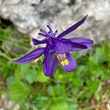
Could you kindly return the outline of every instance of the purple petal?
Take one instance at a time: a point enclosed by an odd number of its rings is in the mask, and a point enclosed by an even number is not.
[[[48,55],[48,53],[54,52],[54,51],[51,46],[52,45],[47,45],[44,51],[45,58],[44,59],[42,65],[44,63]]]
[[[34,45],[37,45],[47,43],[48,39],[46,38],[42,40],[41,41],[34,38],[32,38],[32,41]]]
[[[66,54],[66,58],[64,59],[67,59],[69,63],[68,64],[68,65],[63,66],[61,63],[60,59],[59,61],[61,66],[64,71],[69,72],[70,72],[76,69],[77,65],[77,64],[73,57],[70,53],[66,53],[65,56]]]
[[[21,63],[21,64],[30,62],[36,59],[41,56],[44,52],[44,48],[39,48],[37,49],[36,49],[32,51],[29,53],[28,53],[19,59],[17,60],[12,61],[16,63]]]
[[[68,53],[71,51],[75,51],[82,50],[87,48],[85,45],[74,42],[71,41],[67,39],[63,39],[61,40],[55,39],[53,42],[53,48],[56,52],[57,53],[59,54]]]
[[[58,34],[58,39],[60,39],[71,32],[78,28],[81,24],[83,24],[87,17],[87,14],[85,17],[75,24],[63,32],[59,35]]]
[[[63,42],[68,43],[70,44],[72,48],[71,51],[76,51],[80,50],[87,49],[87,46],[79,43],[73,42],[71,40],[67,39],[62,39]]]
[[[71,44],[68,42],[64,42],[61,40],[56,39],[54,40],[53,41],[53,49],[57,52],[55,53],[61,54],[70,52],[72,48]]]
[[[74,37],[76,38],[72,38],[68,39],[72,41],[73,42],[74,42],[85,45],[86,47],[87,45],[87,48],[91,47],[93,44],[93,40],[92,40],[88,38],[78,37]]]
[[[56,57],[54,52],[49,53],[46,57],[45,62],[43,64],[43,71],[46,76],[50,76],[54,74],[56,70],[58,63],[58,59]]]
[[[52,50],[52,46],[48,44],[48,46],[47,44],[44,52],[44,53],[46,56],[49,52],[51,48]]]

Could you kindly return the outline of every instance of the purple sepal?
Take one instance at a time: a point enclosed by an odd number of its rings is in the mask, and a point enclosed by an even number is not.
[[[69,38],[70,41],[74,42],[85,45],[86,47],[87,45],[87,48],[91,47],[93,44],[93,40],[89,39],[90,38],[79,37],[75,37],[73,38]]]
[[[57,53],[59,54],[68,53],[70,52],[72,48],[71,44],[67,42],[62,42],[64,41],[56,39],[54,40],[53,41],[53,48],[56,52]]]
[[[58,54],[69,53],[69,52],[77,49],[79,50],[83,49],[81,50],[86,49],[87,49],[87,45],[86,47],[85,45],[74,42],[71,41],[67,39],[63,39],[61,40],[55,39],[57,40],[53,40],[53,48]]]
[[[12,61],[12,62],[19,63],[21,64],[30,62],[36,59],[41,56],[44,52],[44,48],[40,48],[36,49],[28,53],[19,59],[17,60]]]
[[[48,39],[46,38],[42,40],[41,41],[34,38],[32,38],[32,41],[34,45],[36,45],[43,44],[48,42]]]
[[[45,62],[43,64],[43,71],[46,76],[51,76],[55,73],[58,63],[58,59],[56,57],[54,52],[49,53],[46,57]]]
[[[81,24],[83,24],[87,17],[87,14],[85,17],[75,24],[63,32],[59,35],[58,34],[58,39],[60,39],[71,32],[78,28]]]

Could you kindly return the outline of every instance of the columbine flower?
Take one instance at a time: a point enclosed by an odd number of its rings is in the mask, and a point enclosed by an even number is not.
[[[42,48],[39,48],[34,50],[20,58],[20,59],[12,61],[14,62],[23,64],[24,63],[30,62],[36,59],[42,55],[43,54],[44,54],[43,69],[43,71],[46,76],[50,76],[54,74],[56,70],[56,69],[59,62],[64,71],[69,72],[75,70],[77,66],[77,64],[76,62],[70,53],[72,51],[78,51],[89,48],[90,47],[93,45],[93,41],[90,39],[89,38],[77,37],[67,39],[63,38],[63,37],[76,29],[82,24],[83,24],[87,17],[86,15],[85,17],[75,24],[60,34],[56,37],[55,37],[57,33],[57,29],[54,33],[53,31],[49,25],[47,25],[49,32],[47,32],[41,29],[41,33],[38,33],[38,35],[45,37],[44,39],[40,41],[36,39],[32,38],[33,44],[36,45],[42,44],[46,44],[46,47]]]

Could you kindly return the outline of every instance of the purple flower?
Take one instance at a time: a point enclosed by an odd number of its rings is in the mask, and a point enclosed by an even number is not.
[[[54,74],[56,70],[58,64],[59,62],[64,71],[69,72],[70,72],[76,69],[77,65],[76,61],[74,59],[70,53],[72,51],[78,51],[89,48],[90,47],[93,45],[93,41],[90,39],[89,38],[77,37],[67,39],[63,38],[63,37],[76,29],[82,24],[83,24],[87,17],[86,15],[85,17],[75,24],[60,34],[56,37],[55,37],[57,33],[57,29],[54,33],[53,31],[49,25],[47,25],[49,32],[47,32],[41,29],[41,33],[38,33],[38,35],[45,37],[44,39],[40,41],[36,39],[32,38],[33,44],[36,45],[42,44],[46,44],[46,47],[42,48],[39,48],[34,50],[20,58],[20,59],[12,61],[14,62],[23,64],[24,63],[30,62],[36,59],[42,55],[43,54],[44,54],[43,69],[43,71],[46,76],[50,76]]]

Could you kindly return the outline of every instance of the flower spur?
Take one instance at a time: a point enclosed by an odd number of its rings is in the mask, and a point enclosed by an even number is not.
[[[46,76],[50,76],[54,74],[56,70],[58,64],[59,62],[61,66],[64,71],[69,72],[70,72],[76,69],[77,65],[76,61],[74,59],[70,53],[72,51],[78,51],[89,48],[90,47],[93,45],[93,41],[91,39],[87,38],[80,37],[68,38],[69,39],[63,38],[63,37],[76,29],[82,24],[83,24],[87,17],[86,15],[84,18],[83,18],[78,22],[60,34],[56,37],[55,37],[57,33],[57,29],[54,33],[53,31],[49,25],[47,25],[49,32],[47,32],[41,29],[41,32],[37,34],[45,37],[42,41],[32,38],[32,41],[34,45],[45,44],[46,44],[46,47],[38,48],[28,53],[19,59],[17,60],[12,61],[16,63],[21,63],[21,64],[30,62],[36,59],[42,55],[43,54],[44,54],[43,69],[43,71]]]

